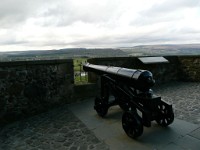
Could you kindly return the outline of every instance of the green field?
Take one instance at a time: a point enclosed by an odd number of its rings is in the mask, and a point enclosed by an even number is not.
[[[83,66],[81,65],[87,62],[87,59],[83,58],[75,58],[74,60],[73,58],[74,70],[75,71],[80,71],[80,65]]]
[[[75,58],[74,60],[73,58],[74,70],[75,77],[74,80],[75,84],[84,84],[88,82],[88,75],[83,76],[82,77],[80,73],[81,71],[83,75],[83,71],[84,72],[82,67],[85,62],[86,64],[87,60],[88,59],[82,58]]]

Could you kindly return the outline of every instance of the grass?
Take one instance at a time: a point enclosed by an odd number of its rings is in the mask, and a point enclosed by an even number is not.
[[[77,72],[75,71],[80,71],[80,64],[82,67],[82,63],[83,65],[86,61],[87,63],[87,59],[83,58],[76,58],[73,60],[74,66],[74,71]],[[81,69],[82,69],[82,68],[81,67]]]
[[[75,84],[81,85],[79,84],[84,84],[88,83],[88,76],[87,75],[85,76],[83,78],[83,75],[80,79],[80,76],[76,77],[75,78]]]
[[[85,62],[86,64],[87,60],[88,59],[82,58],[76,58],[73,60],[74,68],[74,74],[76,74],[78,75],[75,75],[74,80],[75,84],[83,84],[88,83],[88,76],[87,75],[85,76],[80,76],[79,72],[80,74],[80,72],[84,72],[82,67]]]

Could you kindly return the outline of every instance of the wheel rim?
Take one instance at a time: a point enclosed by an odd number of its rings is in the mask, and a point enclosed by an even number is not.
[[[138,137],[139,136],[143,133],[143,126],[138,115],[137,114],[130,112],[132,113],[128,112],[125,112],[122,118],[122,125],[124,130],[129,137],[134,138]]]
[[[156,119],[157,123],[161,125],[162,126],[167,126],[173,122],[174,118],[174,114],[171,107],[166,107],[165,105],[161,104],[159,105],[158,106],[158,110],[160,114],[158,119]]]

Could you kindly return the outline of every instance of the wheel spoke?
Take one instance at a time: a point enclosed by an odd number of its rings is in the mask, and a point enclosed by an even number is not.
[[[162,126],[167,126],[172,123],[174,119],[174,115],[172,109],[168,107],[167,108],[164,104],[160,104],[159,106],[158,104],[158,112],[160,112],[159,117],[161,117],[156,119],[157,123],[161,125]]]

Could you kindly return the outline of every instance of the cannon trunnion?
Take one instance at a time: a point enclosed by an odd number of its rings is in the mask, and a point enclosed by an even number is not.
[[[174,119],[174,115],[172,105],[162,100],[161,101],[161,97],[155,96],[151,88],[155,83],[152,73],[146,70],[138,70],[116,67],[98,65],[94,65],[88,63],[83,66],[84,71],[93,72],[101,76],[101,91],[100,96],[95,98],[94,108],[97,112],[99,116],[104,117],[107,113],[109,108],[115,105],[119,105],[124,112],[122,118],[122,126],[127,135],[132,138],[136,138],[142,135],[143,131],[143,126],[150,127],[151,125],[151,121],[155,120],[161,126],[165,127],[172,123]]]

